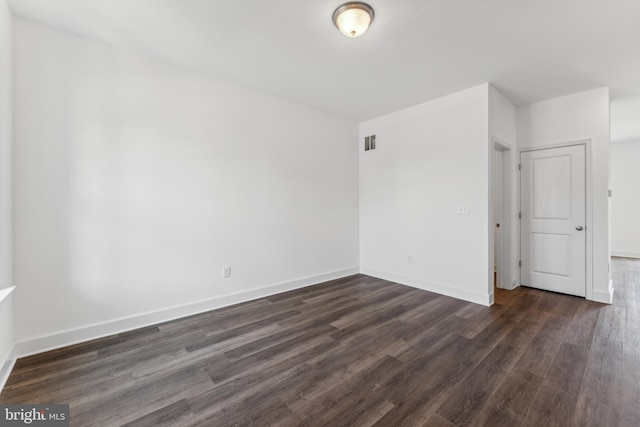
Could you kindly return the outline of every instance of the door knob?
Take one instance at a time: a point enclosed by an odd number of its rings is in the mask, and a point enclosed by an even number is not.
[[[576,230],[581,231],[583,230],[583,226],[579,225],[577,227],[576,225]]]

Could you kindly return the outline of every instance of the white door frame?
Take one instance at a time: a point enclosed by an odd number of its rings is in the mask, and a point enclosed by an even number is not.
[[[497,261],[498,269],[497,274],[499,278],[498,283],[505,289],[513,289],[512,280],[513,273],[512,266],[512,255],[514,250],[520,247],[514,248],[512,244],[512,237],[515,233],[519,233],[518,224],[514,221],[513,202],[514,195],[513,190],[517,184],[514,180],[516,166],[513,159],[514,155],[519,156],[513,145],[492,137],[489,146],[489,213],[488,217],[489,223],[489,274],[488,283],[489,287],[490,303],[494,303],[494,266]],[[494,260],[494,250],[495,246],[494,237],[495,226],[494,217],[494,191],[493,187],[494,171],[497,167],[503,168],[502,191],[503,197],[502,204],[501,243],[501,259]],[[502,165],[494,165],[494,150],[502,151]]]
[[[519,159],[522,152],[524,152],[583,145],[585,146],[586,200],[585,212],[586,224],[586,245],[585,249],[586,255],[586,281],[585,298],[589,300],[593,300],[593,217],[592,176],[592,148],[593,144],[591,139],[586,139],[569,142],[520,148],[518,155]],[[520,206],[522,206],[521,192],[519,189],[520,201]],[[522,250],[520,246],[520,254]],[[520,245],[523,245],[521,240]]]
[[[493,215],[494,229],[494,259],[496,282],[496,288],[505,288],[505,279],[502,266],[503,262],[503,251],[505,251],[503,237],[503,230],[506,229],[506,218],[503,218],[504,214],[505,197],[507,192],[505,188],[504,175],[504,156],[511,153],[500,149],[497,145],[494,149],[494,167],[493,171],[494,179],[493,195],[494,207]]]

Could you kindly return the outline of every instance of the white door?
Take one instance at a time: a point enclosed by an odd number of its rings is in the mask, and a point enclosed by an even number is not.
[[[522,260],[521,281],[523,285],[558,292],[585,297],[586,287],[586,240],[585,236],[586,198],[585,145],[576,145],[567,147],[521,152],[522,218]]]

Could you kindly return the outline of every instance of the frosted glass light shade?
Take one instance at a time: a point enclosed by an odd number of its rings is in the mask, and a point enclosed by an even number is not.
[[[365,3],[359,2],[352,2],[350,3],[345,3],[334,11],[333,19],[336,26],[346,37],[358,37],[366,32],[373,19],[374,15],[373,9]]]

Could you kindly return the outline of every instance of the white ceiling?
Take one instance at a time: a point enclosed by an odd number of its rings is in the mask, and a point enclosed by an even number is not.
[[[612,89],[612,140],[640,139],[640,0],[369,0],[377,15],[369,32],[360,38],[350,39],[341,35],[330,20],[340,0],[13,0],[10,5],[17,15],[118,46],[147,54],[250,88],[358,121],[375,117],[486,82],[491,82],[517,105],[523,104],[607,85]]]

